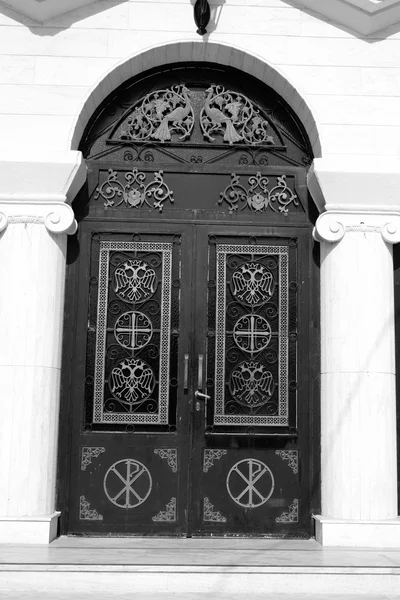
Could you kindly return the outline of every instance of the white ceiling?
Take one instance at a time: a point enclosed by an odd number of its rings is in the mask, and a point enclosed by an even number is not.
[[[383,29],[400,21],[400,0],[286,0],[289,4],[308,9],[330,20],[364,35],[369,35],[379,30]],[[16,11],[39,22],[43,22],[54,17],[67,13],[77,8],[94,3],[97,0],[2,0],[3,4],[8,5]],[[228,4],[230,0],[225,0]]]

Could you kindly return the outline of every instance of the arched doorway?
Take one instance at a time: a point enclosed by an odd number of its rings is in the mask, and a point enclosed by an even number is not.
[[[91,119],[80,145],[89,169],[88,183],[73,205],[80,225],[77,237],[71,241],[68,282],[65,368],[70,370],[69,389],[65,394],[72,424],[68,452],[61,457],[61,470],[70,473],[63,493],[66,503],[64,532],[98,535],[270,535],[309,536],[316,475],[313,466],[313,388],[316,347],[312,335],[316,324],[311,233],[312,221],[305,180],[306,170],[312,159],[309,143],[295,116],[274,91],[240,71],[200,63],[155,69],[130,81],[110,95]]]

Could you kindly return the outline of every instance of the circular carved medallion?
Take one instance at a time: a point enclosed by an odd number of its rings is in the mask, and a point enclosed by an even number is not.
[[[248,353],[256,353],[266,348],[271,340],[271,328],[268,322],[263,316],[248,314],[240,318],[235,324],[233,332],[234,341],[241,350]]]
[[[242,264],[233,272],[230,285],[233,296],[241,303],[250,306],[259,306],[269,301],[273,294],[274,290],[274,279],[272,274],[263,264],[251,262]]]
[[[146,362],[140,359],[126,358],[122,360],[112,369],[109,380],[109,388],[112,394],[119,402],[132,405],[145,401],[151,396],[155,386],[155,377],[152,369]]]
[[[227,491],[234,502],[246,508],[254,508],[263,505],[272,495],[274,488],[274,477],[269,467],[259,460],[249,458],[237,462],[229,471],[226,482]]]
[[[146,346],[149,342],[153,333],[153,328],[151,322],[147,316],[143,313],[135,311],[131,311],[122,314],[117,320],[114,327],[114,334],[117,341],[122,347],[134,350],[138,350]]]
[[[147,262],[137,259],[126,261],[116,268],[113,277],[113,288],[116,294],[122,299],[131,303],[142,303],[151,297],[155,293],[157,286],[157,277],[153,268]]]
[[[238,364],[231,373],[229,380],[229,389],[234,399],[243,406],[253,408],[261,406],[268,402],[272,396],[275,388],[273,377],[271,373],[264,365],[257,361],[245,361]]]
[[[132,459],[125,459],[116,462],[109,468],[104,478],[104,491],[108,499],[115,505],[121,508],[135,508],[144,502],[148,497],[152,488],[152,478],[148,469],[139,461]]]

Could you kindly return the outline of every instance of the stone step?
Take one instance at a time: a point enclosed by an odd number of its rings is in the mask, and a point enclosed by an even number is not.
[[[399,595],[383,594],[376,595],[367,593],[359,594],[320,594],[316,595],[304,594],[284,594],[278,593],[268,594],[252,595],[250,600],[311,600],[357,600],[398,600]],[[58,592],[51,591],[47,592],[7,592],[7,596],[0,594],[0,598],[5,598],[8,600],[69,600],[110,600],[110,595],[102,593],[80,593],[77,599],[76,593],[68,592]],[[180,597],[186,600],[205,600],[206,596],[202,593],[190,593],[180,596],[175,593],[152,593],[140,592],[140,600],[175,600]],[[207,597],[213,600],[243,600],[244,596],[235,594],[229,595],[216,593]],[[111,595],[112,600],[131,600],[136,597],[135,592],[121,593],[115,592]]]
[[[152,539],[126,538],[122,539],[62,538],[48,546],[0,546],[0,598],[63,600],[109,599],[120,600],[140,596],[140,600],[154,598],[161,600],[180,599],[245,600],[289,600],[344,598],[400,599],[400,549],[363,549],[322,548],[313,540],[209,539]]]

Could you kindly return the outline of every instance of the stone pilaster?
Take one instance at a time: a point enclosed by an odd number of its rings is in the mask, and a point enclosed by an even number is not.
[[[58,515],[55,511],[55,503],[61,357],[67,234],[76,232],[76,223],[73,211],[68,203],[70,189],[74,194],[84,181],[85,173],[79,153],[71,152],[56,160],[24,163],[7,161],[6,190],[0,183],[0,278],[2,290],[0,296],[0,364],[2,417],[0,421],[0,477],[2,492],[0,496],[0,541],[4,543],[47,543],[56,536]],[[30,172],[30,185],[27,191],[24,175]]]
[[[310,188],[323,211],[317,221],[314,236],[321,244],[321,450],[322,515],[316,516],[316,538],[324,545],[371,546],[400,546],[400,521],[397,517],[396,410],[395,383],[394,296],[392,245],[400,241],[400,214],[394,205],[379,204],[379,189],[384,188],[388,174],[365,172],[359,167],[350,172],[349,167],[330,169],[321,159],[310,175]],[[356,193],[350,194],[344,183],[350,176]],[[390,174],[397,184],[400,200],[400,174],[395,171]]]

